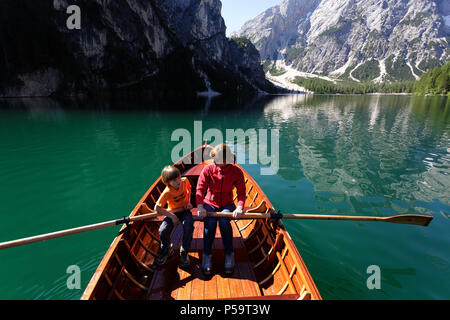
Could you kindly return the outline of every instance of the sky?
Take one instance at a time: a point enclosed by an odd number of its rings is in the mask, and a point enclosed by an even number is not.
[[[226,33],[228,37],[231,33],[231,32],[239,30],[244,23],[249,20],[255,17],[267,9],[273,6],[280,4],[284,0],[221,0],[222,4],[222,15],[225,21],[227,29]]]

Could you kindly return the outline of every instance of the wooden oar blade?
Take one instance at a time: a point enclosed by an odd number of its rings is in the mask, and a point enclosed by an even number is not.
[[[392,217],[389,217],[383,218],[384,221],[394,223],[407,224],[423,226],[428,226],[431,221],[433,220],[433,216],[420,215],[416,215],[410,214],[412,215],[400,215]]]

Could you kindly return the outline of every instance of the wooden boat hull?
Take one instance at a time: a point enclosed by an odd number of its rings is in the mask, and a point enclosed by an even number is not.
[[[205,277],[200,271],[203,242],[203,223],[196,218],[192,247],[190,251],[191,267],[183,270],[178,267],[178,249],[180,245],[182,231],[180,225],[175,229],[172,236],[175,253],[159,270],[153,272],[150,267],[154,260],[160,244],[158,230],[163,218],[159,217],[151,220],[141,221],[124,226],[109,248],[81,297],[82,300],[136,299],[168,299],[191,300],[214,299],[246,299],[250,300],[271,299],[275,300],[284,299],[320,300],[321,296],[295,245],[281,221],[276,221],[269,219],[249,219],[232,221],[234,246],[236,262],[235,272],[231,275],[225,275],[223,271],[223,249],[219,230],[213,247],[213,276]],[[209,153],[211,146],[205,145],[200,147],[174,164],[191,183],[194,189],[203,166],[210,162]],[[265,194],[251,176],[242,168],[245,176],[247,197],[245,205],[249,209],[265,202],[267,212],[274,212],[274,208]],[[141,199],[129,216],[134,216],[147,213],[142,206],[143,202],[151,209],[165,187],[159,177]],[[195,191],[191,202],[195,205]],[[194,218],[197,212],[193,209]]]

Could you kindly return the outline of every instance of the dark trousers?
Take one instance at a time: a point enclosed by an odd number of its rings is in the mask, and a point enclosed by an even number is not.
[[[212,247],[215,237],[217,225],[217,221],[219,223],[219,227],[223,242],[225,254],[229,254],[233,253],[233,234],[230,220],[232,219],[228,218],[206,217],[204,220],[204,254],[209,255],[212,253]],[[222,208],[217,208],[213,206],[209,205],[205,203],[204,208],[209,212],[233,212],[236,208],[234,204],[229,205]]]
[[[193,224],[193,220],[191,212],[188,210],[175,214],[178,218],[182,224],[183,230],[183,234],[182,245],[184,250],[188,251],[190,248],[192,240],[194,227]],[[170,239],[171,233],[174,227],[173,221],[169,217],[165,217],[159,229],[159,233],[161,242],[161,249],[168,249],[170,246]]]

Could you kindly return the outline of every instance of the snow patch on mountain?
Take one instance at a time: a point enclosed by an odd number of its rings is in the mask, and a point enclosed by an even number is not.
[[[374,60],[378,61],[380,75],[372,81],[403,80],[409,75],[411,80],[417,79],[419,71],[426,71],[439,64],[443,64],[450,59],[450,50],[448,42],[450,35],[450,6],[448,0],[285,0],[280,5],[271,8],[249,21],[234,35],[248,37],[259,51],[262,59],[272,61],[282,59],[292,68],[302,72],[320,74],[335,78],[344,75],[351,79],[357,78],[350,72],[360,66],[364,67],[363,72],[375,73],[379,71],[370,69],[375,65],[364,63]],[[405,67],[402,61],[408,62],[408,67],[412,72],[404,75]],[[399,55],[398,63],[392,64]]]

